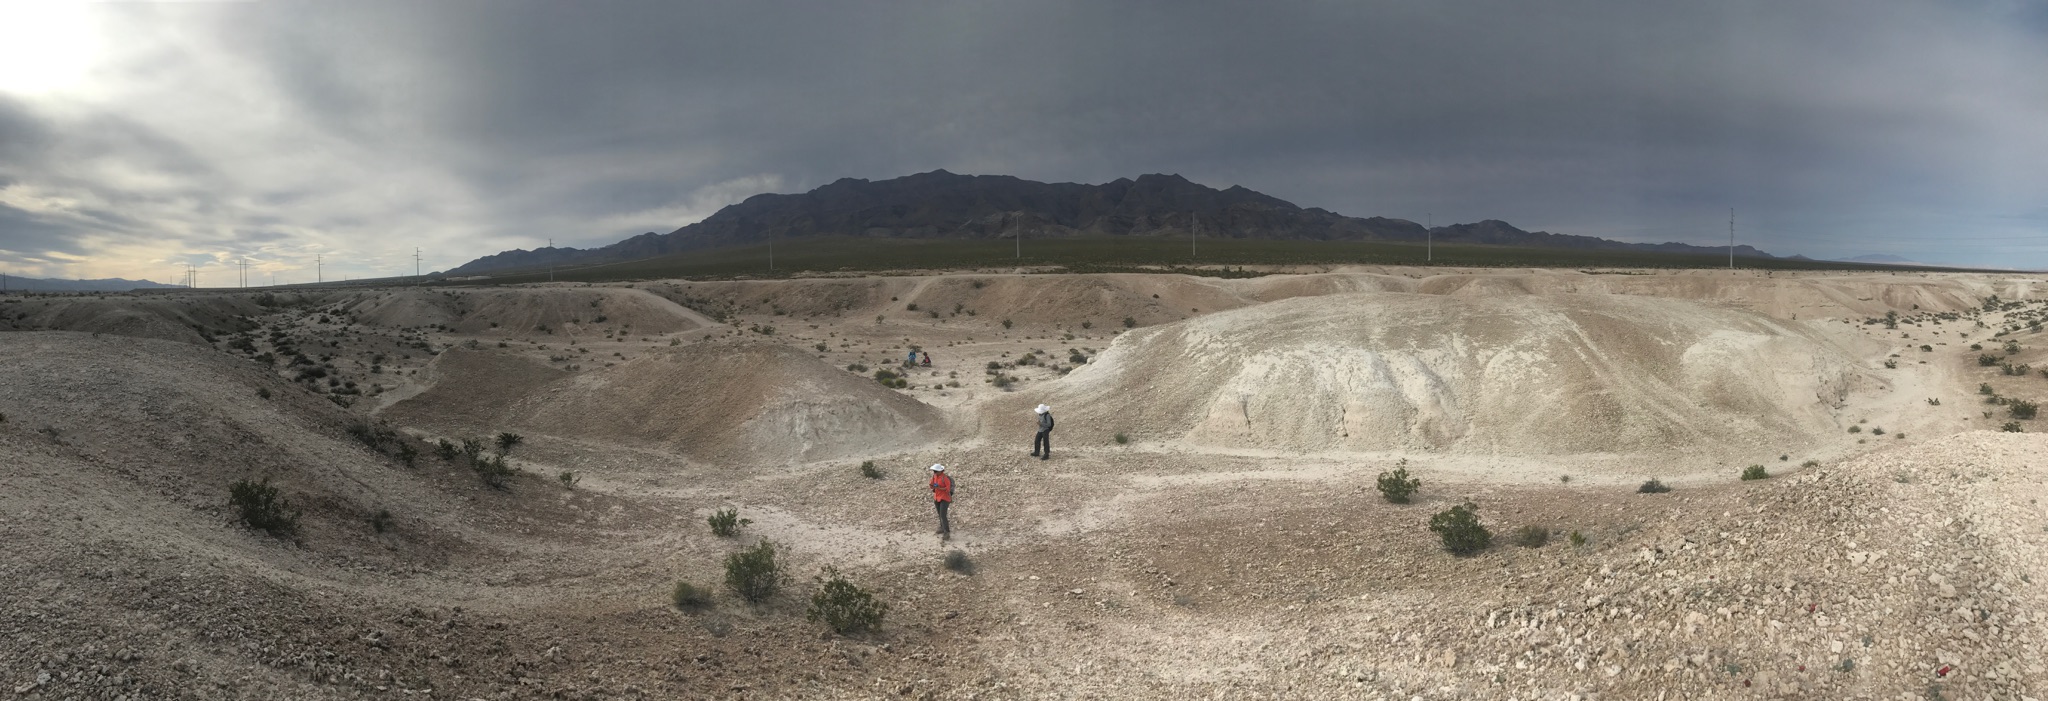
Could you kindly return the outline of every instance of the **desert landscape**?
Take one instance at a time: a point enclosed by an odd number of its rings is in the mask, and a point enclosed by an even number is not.
[[[677,698],[2035,699],[2048,696],[2048,473],[2034,405],[2048,390],[2047,298],[2027,275],[1983,273],[1476,269],[1323,266],[1266,268],[1251,276],[974,270],[756,280],[371,287],[0,296],[0,692],[20,699]],[[842,632],[806,616],[828,568],[887,607],[877,628]],[[782,587],[756,603],[727,588],[727,560],[770,541]],[[1429,527],[1435,514],[1467,503],[1492,535],[1490,548],[1457,557]],[[272,487],[296,523],[259,530],[231,497],[238,483]],[[926,481],[935,462],[958,480],[951,539],[939,538]],[[1050,461],[1027,456],[1041,402],[1058,418]],[[1421,482],[1410,504],[1383,499],[1379,476],[1400,468]],[[739,518],[722,537],[706,523],[728,510]],[[931,367],[902,367],[912,349],[931,355]]]

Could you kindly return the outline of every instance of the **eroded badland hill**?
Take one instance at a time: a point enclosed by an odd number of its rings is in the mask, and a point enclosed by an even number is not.
[[[2032,405],[2048,394],[2047,296],[2027,276],[1982,274],[1480,271],[1371,268],[1224,280],[1176,275],[949,274],[793,280],[0,297],[0,694],[24,699],[695,698],[2027,699],[2048,697],[2048,443]],[[826,567],[888,605],[879,630],[841,636],[805,614]],[[727,557],[770,540],[785,585],[757,604],[725,588]],[[1469,501],[1494,542],[1475,556],[1452,556],[1428,526],[1433,515]],[[296,523],[273,534],[250,527],[229,494],[242,481],[272,488]],[[951,541],[939,540],[926,483],[930,463],[945,463],[958,482]],[[1401,466],[1423,482],[1412,504],[1383,500],[1375,478]],[[1058,417],[1050,461],[1028,457],[1038,403]],[[745,519],[733,538],[713,535],[706,519],[725,508]],[[911,348],[931,354],[931,367],[901,367]],[[678,607],[679,580],[709,599]]]

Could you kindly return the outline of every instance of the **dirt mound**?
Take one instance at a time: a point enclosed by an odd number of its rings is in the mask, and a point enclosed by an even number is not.
[[[397,460],[372,451],[349,434],[349,427],[362,422],[328,401],[278,378],[261,366],[180,342],[103,338],[72,333],[0,333],[0,450],[14,468],[45,468],[42,482],[65,493],[81,489],[112,501],[149,506],[113,520],[139,519],[189,535],[203,534],[212,547],[234,549],[248,542],[220,542],[219,525],[232,519],[227,507],[229,485],[243,479],[268,479],[304,511],[298,540],[308,547],[344,552],[389,566],[443,557],[448,542],[425,528],[414,533],[432,548],[410,550],[406,558],[391,553],[361,525],[380,507],[408,514],[427,513],[418,479],[409,476]]]
[[[887,310],[894,303],[891,299],[907,293],[917,284],[913,278],[863,278],[859,279],[811,279],[756,281],[679,282],[650,284],[645,288],[650,292],[715,318],[738,314],[813,316],[864,316]]]
[[[1802,327],[1755,314],[1673,300],[1597,295],[1449,297],[1384,293],[1293,299],[1126,334],[1096,360],[1062,380],[1049,394],[1066,407],[1065,426],[1104,434],[1121,430],[1210,447],[1247,447],[1297,451],[1503,451],[1521,454],[1620,453],[1794,445],[1840,429],[1836,411],[1852,389],[1881,383],[1845,353]]]
[[[950,313],[956,308],[975,311],[980,318],[993,320],[1010,319],[1017,323],[1075,326],[1088,321],[1098,327],[1116,326],[1129,317],[1142,326],[1175,321],[1203,313],[1242,307],[1254,302],[1221,280],[1174,275],[1108,274],[1069,276],[1032,275],[948,276],[932,278],[904,301],[920,305],[920,313]]]
[[[919,441],[922,433],[939,425],[938,413],[927,405],[879,385],[873,379],[828,366],[795,349],[767,342],[735,345],[699,344],[651,352],[613,366],[569,375],[517,357],[490,351],[450,350],[436,361],[434,386],[416,397],[396,403],[386,414],[398,421],[484,433],[505,430],[575,439],[614,442],[675,451],[698,460],[729,464],[831,459],[894,449]]]
[[[1538,271],[1523,273],[1468,273],[1433,275],[1413,290],[1428,294],[1468,296],[1489,295],[1608,294],[1646,296],[1718,303],[1746,308],[1781,319],[1881,316],[1888,311],[1912,311],[1957,312],[1977,307],[1985,296],[1996,293],[2008,299],[2020,299],[2029,289],[2013,284],[1995,284],[1978,278],[1961,276],[1901,277],[1871,274],[1841,275],[1806,273],[1787,273],[1691,271],[1661,275],[1625,270],[1599,274],[1571,271]]]
[[[598,287],[552,287],[439,290],[397,289],[362,295],[347,303],[344,309],[362,323],[391,328],[444,326],[463,334],[527,334],[551,330],[572,335],[602,328],[628,328],[635,333],[664,334],[699,328],[706,324],[704,318],[661,297],[638,289]]]
[[[247,329],[253,325],[244,318],[273,311],[260,302],[274,299],[251,294],[140,295],[50,296],[13,300],[0,305],[0,330],[24,330],[73,331],[204,344],[207,336]]]

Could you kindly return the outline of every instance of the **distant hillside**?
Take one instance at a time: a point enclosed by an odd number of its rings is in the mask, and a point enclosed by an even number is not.
[[[183,288],[179,285],[168,285],[145,280],[137,281],[122,279],[72,280],[27,278],[8,275],[0,284],[7,291],[33,291],[42,292],[71,291],[125,291],[141,289]]]
[[[1845,262],[1888,264],[1917,265],[1916,261],[1898,256],[1885,254],[1869,254],[1839,259]]]
[[[1524,231],[1496,219],[1427,229],[1412,221],[1379,217],[1356,218],[1317,208],[1306,208],[1238,186],[1217,190],[1174,175],[1154,174],[1097,185],[1036,182],[1009,176],[964,176],[940,170],[882,181],[843,179],[802,194],[762,194],[724,208],[702,221],[665,234],[650,232],[596,249],[554,248],[507,251],[478,259],[449,271],[450,276],[545,266],[623,261],[772,240],[825,236],[940,239],[1005,239],[1013,237],[1156,236],[1306,240],[1364,240],[1421,242],[1432,234],[1438,242],[1684,253],[1726,254],[1727,249],[1676,244],[1631,244],[1590,237]],[[1744,245],[1736,249],[1737,256],[1772,257]]]

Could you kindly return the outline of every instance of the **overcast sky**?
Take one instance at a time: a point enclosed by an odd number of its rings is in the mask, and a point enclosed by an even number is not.
[[[1656,242],[1725,243],[1729,207],[1735,207],[1739,240],[1775,253],[1831,257],[1881,253],[1928,261],[2048,268],[2048,0],[1660,2],[1259,2],[972,2],[224,2],[80,4],[0,0],[0,272],[33,276],[174,279],[185,264],[202,265],[202,285],[235,285],[229,261],[247,257],[254,283],[311,281],[319,254],[327,278],[410,274],[416,245],[429,271],[509,248],[603,245],[643,231],[668,232],[758,192],[801,192],[842,177],[882,179],[935,169],[1092,183],[1162,171],[1220,188],[1234,185],[1345,214],[1452,223],[1497,218],[1527,229]]]

